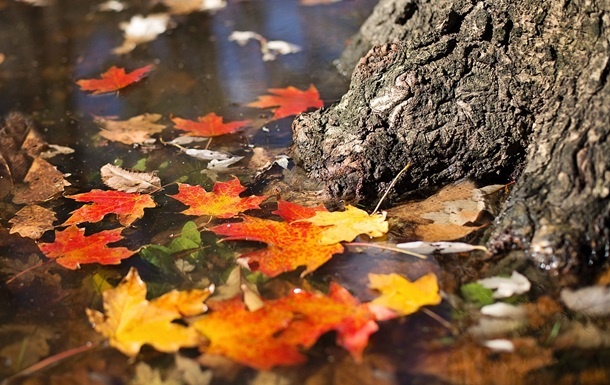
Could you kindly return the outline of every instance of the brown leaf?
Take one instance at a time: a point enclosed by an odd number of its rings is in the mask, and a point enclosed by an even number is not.
[[[161,189],[161,183],[160,178],[156,176],[154,172],[140,172],[130,171],[111,164],[105,164],[100,170],[103,183],[107,186],[113,189],[129,193],[136,193],[134,192],[147,193],[157,191]]]
[[[20,185],[16,186],[14,191],[13,202],[17,204],[30,204],[43,202],[51,199],[64,191],[64,187],[71,184],[64,179],[64,174],[60,172],[57,168],[38,156],[33,162],[27,174],[24,179],[25,185]]]
[[[13,225],[10,230],[11,234],[17,233],[24,237],[35,239],[39,239],[43,234],[45,232],[53,228],[53,222],[57,219],[54,212],[38,205],[28,205],[19,210],[9,222]]]
[[[144,114],[132,117],[126,120],[116,120],[106,119],[102,117],[96,117],[95,122],[101,126],[100,136],[112,141],[117,141],[128,145],[145,143],[150,140],[152,134],[161,132],[166,126],[162,124],[155,123],[160,120],[163,115],[150,113]]]

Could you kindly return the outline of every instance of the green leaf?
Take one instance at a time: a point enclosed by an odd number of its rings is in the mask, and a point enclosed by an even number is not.
[[[462,296],[466,301],[476,305],[480,307],[494,303],[493,292],[491,289],[486,288],[479,284],[473,282],[461,286],[460,291]]]

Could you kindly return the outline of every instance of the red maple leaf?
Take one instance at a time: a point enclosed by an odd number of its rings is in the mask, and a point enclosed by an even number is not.
[[[323,229],[305,222],[292,223],[262,219],[243,215],[243,222],[218,225],[209,229],[219,235],[228,236],[227,240],[248,240],[262,242],[267,244],[267,248],[240,255],[247,260],[251,270],[259,270],[268,276],[273,277],[285,272],[292,271],[301,266],[306,266],[303,276],[315,270],[330,259],[335,254],[341,253],[345,250],[340,243],[325,245],[319,242]]]
[[[83,206],[72,212],[70,217],[64,223],[64,225],[76,224],[84,222],[97,222],[102,220],[105,215],[112,213],[117,214],[119,222],[124,226],[129,226],[137,219],[141,218],[144,214],[144,208],[151,208],[156,206],[150,194],[130,193],[115,191],[93,190],[89,192],[66,197],[81,202],[93,202],[92,204]]]
[[[181,212],[184,214],[189,215],[208,215],[220,218],[229,218],[249,209],[255,209],[260,208],[259,204],[267,198],[266,196],[250,196],[242,198],[238,195],[247,189],[241,185],[238,178],[234,177],[233,180],[226,182],[215,182],[212,192],[208,192],[200,186],[194,186],[182,183],[178,183],[179,190],[178,194],[169,196],[191,207]]]
[[[179,118],[173,118],[171,119],[175,125],[175,128],[186,131],[193,136],[211,137],[234,133],[251,122],[250,120],[246,120],[223,123],[223,118],[212,112],[202,117],[198,117],[196,121]]]
[[[93,91],[93,94],[100,94],[117,91],[133,83],[138,81],[147,75],[153,68],[151,64],[137,69],[129,73],[126,73],[124,68],[112,67],[101,75],[101,79],[83,79],[76,82],[83,91]]]
[[[129,257],[136,252],[123,247],[107,247],[107,244],[119,241],[123,238],[121,234],[123,228],[102,231],[88,236],[84,235],[85,230],[72,225],[59,232],[55,231],[55,241],[52,243],[45,243],[39,244],[39,248],[48,258],[55,259],[57,263],[69,269],[75,269],[80,267],[80,264],[93,263],[99,263],[104,265],[111,264],[119,264],[121,260]]]
[[[314,216],[316,212],[321,211],[327,211],[324,205],[320,204],[319,206],[313,207],[307,207],[294,203],[278,199],[277,203],[279,208],[271,213],[278,215],[288,222],[293,222],[299,220],[310,218]]]
[[[293,115],[296,115],[305,111],[310,108],[320,108],[324,106],[317,89],[311,84],[308,90],[302,91],[292,86],[284,88],[272,88],[267,90],[272,94],[268,95],[259,96],[257,100],[246,105],[250,107],[263,108],[271,108],[274,113],[273,119],[278,119]]]

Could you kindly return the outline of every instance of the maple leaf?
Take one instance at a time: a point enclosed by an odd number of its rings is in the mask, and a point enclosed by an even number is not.
[[[194,186],[182,183],[178,183],[179,190],[178,194],[169,196],[191,207],[189,209],[182,211],[183,214],[200,216],[205,215],[215,216],[219,218],[230,218],[246,210],[260,208],[259,204],[267,198],[266,196],[251,196],[243,198],[239,197],[240,193],[246,190],[241,184],[238,178],[234,177],[234,179],[227,182],[216,182],[211,192],[208,192],[200,186]]]
[[[129,73],[126,73],[124,68],[120,68],[115,66],[112,67],[101,75],[101,79],[83,79],[76,82],[83,91],[93,91],[93,94],[102,94],[117,91],[127,86],[144,78],[153,68],[151,64],[137,69]]]
[[[319,243],[322,232],[321,228],[305,223],[297,223],[293,224],[263,219],[243,215],[243,222],[224,224],[208,229],[219,235],[229,236],[228,240],[246,240],[262,242],[267,244],[267,248],[240,255],[247,262],[252,270],[261,272],[268,276],[273,277],[285,272],[292,271],[301,266],[306,266],[303,276],[315,270],[326,262],[335,254],[341,253],[345,250],[340,243],[327,245]]]
[[[196,136],[211,137],[234,133],[251,122],[250,120],[246,120],[223,123],[223,118],[212,112],[204,116],[199,117],[197,121],[189,120],[176,117],[170,118],[175,125],[175,128],[188,132],[189,135]]]
[[[302,91],[292,86],[284,88],[272,88],[267,90],[272,94],[268,95],[259,96],[257,100],[246,105],[250,107],[263,108],[271,108],[274,113],[273,119],[278,119],[293,115],[296,115],[305,111],[310,108],[320,108],[324,106],[317,89],[311,84],[308,90]]]
[[[144,215],[144,208],[152,208],[157,206],[149,194],[129,193],[118,191],[107,191],[95,189],[89,192],[66,197],[81,202],[93,202],[92,204],[81,207],[72,212],[70,217],[64,223],[64,225],[76,224],[84,222],[97,222],[102,220],[105,215],[112,213],[117,214],[119,222],[124,226],[128,226]]]
[[[107,247],[107,244],[119,241],[123,238],[121,234],[123,228],[102,231],[88,236],[84,235],[85,230],[72,225],[59,232],[55,231],[55,241],[52,243],[43,243],[39,244],[39,248],[48,258],[55,259],[57,263],[69,269],[75,269],[80,267],[82,263],[118,264],[124,259],[129,257],[136,252],[123,247]]]
[[[275,366],[297,364],[304,362],[307,358],[301,354],[299,348],[288,341],[284,342],[277,339],[277,334],[287,328],[294,316],[290,310],[271,306],[265,306],[255,311],[249,311],[239,297],[225,301],[209,301],[210,312],[194,323],[193,327],[209,339],[211,344],[206,348],[206,353],[222,355],[241,363],[262,370],[267,370]]]
[[[369,287],[379,291],[383,294],[371,302],[374,304],[381,305],[395,311],[400,315],[407,315],[416,312],[420,307],[428,305],[436,305],[440,303],[442,299],[439,293],[437,278],[434,273],[428,273],[412,283],[405,278],[395,273],[385,275],[369,273]]]
[[[349,205],[345,207],[345,211],[337,212],[330,212],[320,211],[316,212],[314,216],[302,220],[318,226],[325,226],[321,240],[321,244],[332,244],[343,241],[351,241],[361,234],[367,234],[372,237],[378,237],[384,235],[388,230],[388,223],[385,218],[385,213],[381,214],[374,214],[370,215],[364,211]]]
[[[89,320],[96,330],[108,338],[111,345],[130,357],[136,356],[142,345],[149,344],[159,351],[171,353],[176,351],[182,347],[193,347],[199,345],[200,337],[195,329],[173,322],[185,316],[192,316],[200,314],[207,310],[204,302],[211,293],[210,289],[181,292],[174,290],[150,301],[146,300],[147,285],[140,279],[136,269],[132,267],[127,275],[116,288],[103,291],[103,297],[105,314],[91,309],[86,309]]]
[[[158,114],[145,113],[122,121],[107,119],[100,117],[95,117],[95,123],[99,125],[104,129],[100,131],[100,135],[108,140],[117,141],[128,145],[145,143],[150,140],[151,135],[162,131],[166,125],[155,123],[160,120],[162,116]]]
[[[314,207],[307,207],[294,203],[280,199],[278,199],[277,204],[279,208],[271,213],[278,215],[288,222],[292,222],[309,218],[313,217],[319,211],[323,212],[327,212],[326,208],[322,204],[318,206]]]

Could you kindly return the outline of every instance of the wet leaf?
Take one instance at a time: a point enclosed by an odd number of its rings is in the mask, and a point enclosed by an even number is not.
[[[420,307],[430,305],[436,305],[440,303],[442,299],[439,293],[439,289],[436,275],[433,273],[429,273],[412,282],[397,274],[377,274],[369,273],[369,288],[380,291],[382,295],[371,302],[374,304],[383,306],[395,311],[400,315],[407,315],[416,312]]]
[[[261,50],[263,61],[268,61],[275,60],[280,55],[284,55],[292,53],[296,53],[302,51],[301,47],[295,44],[280,40],[268,40],[258,33],[250,31],[233,31],[227,40],[236,42],[241,46],[246,45],[249,40],[254,40],[258,41],[261,47]]]
[[[94,263],[105,264],[119,264],[121,260],[129,257],[136,252],[123,247],[107,247],[109,243],[116,242],[124,238],[121,234],[123,228],[102,231],[88,236],[84,236],[85,230],[72,225],[63,230],[55,232],[55,241],[52,243],[43,243],[39,244],[40,250],[49,258],[54,259],[59,264],[69,269],[76,269],[80,267],[80,264]]]
[[[561,300],[570,310],[582,313],[590,316],[601,317],[610,315],[610,287],[598,285],[594,286],[590,286],[574,290],[567,288],[562,289],[560,296]]]
[[[466,301],[474,304],[480,307],[486,305],[494,303],[493,290],[485,287],[476,282],[472,282],[461,286],[460,288],[460,292],[462,296]]]
[[[195,347],[200,341],[198,334],[193,328],[172,322],[186,316],[192,316],[200,314],[206,311],[205,301],[210,294],[211,290],[192,290],[187,292],[171,291],[158,298],[150,301],[146,300],[146,285],[140,278],[135,268],[131,268],[128,274],[116,288],[103,292],[104,308],[104,313],[90,309],[86,309],[89,320],[97,331],[109,339],[109,344],[132,358],[137,355],[142,345],[147,344],[162,352],[175,352],[182,347]]]
[[[169,8],[169,13],[174,14],[188,14],[193,12],[208,11],[215,11],[226,7],[226,0],[162,0],[162,2],[165,6]]]
[[[124,68],[120,68],[114,66],[102,74],[100,79],[83,79],[76,82],[83,91],[93,91],[93,94],[100,94],[118,91],[123,88],[146,77],[153,68],[151,64],[137,69],[129,73],[126,73]]]
[[[238,195],[247,189],[241,185],[239,179],[235,178],[227,182],[216,182],[211,192],[208,192],[200,186],[193,186],[186,184],[178,183],[179,190],[178,194],[169,196],[191,207],[181,212],[184,214],[189,215],[208,215],[223,218],[229,218],[247,210],[260,208],[259,204],[267,198],[266,196],[250,196],[242,198]]]
[[[468,252],[478,250],[487,251],[486,246],[473,245],[460,242],[425,242],[417,241],[415,242],[409,242],[396,244],[396,247],[402,249],[423,254],[431,254],[437,252],[441,254],[458,253]]]
[[[328,212],[324,205],[321,204],[315,207],[308,207],[280,199],[277,200],[278,209],[272,213],[278,215],[288,222],[293,222],[310,218],[314,216],[318,212]]]
[[[81,202],[93,202],[92,204],[83,206],[72,212],[70,217],[64,223],[64,225],[78,224],[84,222],[100,222],[106,214],[117,214],[120,225],[129,226],[136,220],[143,217],[145,208],[152,208],[156,206],[155,202],[149,194],[131,193],[116,191],[93,190],[89,192],[66,197]]]
[[[65,187],[71,184],[65,180],[65,175],[44,159],[36,157],[23,181],[28,185],[19,185],[15,187],[13,198],[13,202],[17,204],[30,204],[44,202],[49,200],[57,196],[63,192]]]
[[[174,124],[176,129],[187,131],[188,135],[206,137],[211,137],[234,133],[243,127],[249,124],[250,120],[235,121],[223,123],[223,118],[212,112],[204,116],[197,118],[197,121],[189,120],[176,117],[170,118]]]
[[[309,89],[302,91],[292,86],[284,88],[275,88],[269,89],[270,95],[259,96],[257,101],[247,104],[248,107],[265,108],[271,108],[274,113],[273,119],[278,119],[304,112],[310,108],[320,108],[324,106],[317,90],[314,85],[310,85]]]
[[[9,222],[13,225],[10,230],[11,234],[17,233],[23,237],[34,239],[38,239],[47,231],[53,229],[53,222],[57,219],[54,212],[38,205],[28,205],[19,210]]]
[[[136,172],[127,170],[111,164],[105,164],[100,170],[102,180],[105,185],[113,189],[129,193],[148,193],[157,191],[161,189],[161,180],[157,177],[155,173],[149,172]]]
[[[366,234],[372,237],[380,237],[387,233],[388,229],[388,223],[385,219],[385,213],[368,215],[365,211],[349,205],[345,207],[345,211],[340,211],[331,212],[319,211],[313,216],[303,220],[305,221],[324,228],[321,240],[319,241],[323,244],[332,244],[344,241],[352,241],[359,235]]]
[[[322,229],[307,223],[291,223],[262,219],[243,215],[243,222],[219,225],[208,229],[219,235],[227,236],[229,240],[247,240],[267,243],[267,248],[240,255],[254,271],[260,271],[268,276],[273,277],[285,272],[292,271],[301,266],[307,267],[301,275],[305,275],[315,270],[326,262],[335,254],[341,253],[345,250],[342,245],[338,243],[329,245],[321,243]]]
[[[488,289],[495,290],[493,296],[495,298],[506,298],[528,292],[531,288],[531,284],[528,279],[517,271],[514,271],[510,277],[504,277],[496,276],[478,280],[477,283]]]
[[[126,120],[116,120],[106,119],[102,117],[95,117],[95,123],[101,126],[100,136],[110,140],[120,142],[128,145],[145,143],[151,140],[151,135],[161,132],[166,126],[162,124],[155,123],[163,117],[159,114],[144,113],[144,114],[132,117]]]
[[[130,52],[139,44],[150,42],[156,39],[161,34],[165,32],[170,26],[171,19],[169,14],[165,13],[159,13],[146,16],[140,15],[134,15],[129,22],[123,22],[119,24],[119,28],[124,31],[124,41],[122,45],[114,49],[112,53],[119,54],[125,54]]]

